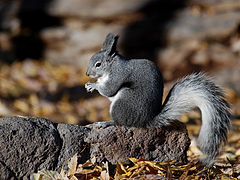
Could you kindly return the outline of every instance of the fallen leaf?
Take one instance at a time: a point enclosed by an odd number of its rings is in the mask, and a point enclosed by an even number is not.
[[[76,153],[69,161],[68,164],[69,169],[68,174],[68,176],[71,176],[75,174],[77,167],[77,163],[78,157]]]

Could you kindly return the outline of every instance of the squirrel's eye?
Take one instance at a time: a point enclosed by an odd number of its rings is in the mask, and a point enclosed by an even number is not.
[[[99,63],[98,61],[95,65],[95,67],[100,67],[101,65],[100,61]]]

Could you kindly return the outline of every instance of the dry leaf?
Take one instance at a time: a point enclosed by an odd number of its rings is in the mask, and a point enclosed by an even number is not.
[[[110,180],[109,172],[107,170],[103,170],[100,175],[100,179],[103,180]]]
[[[124,166],[122,165],[124,164],[122,164],[118,162],[117,162],[115,175],[114,178],[116,179],[120,179],[121,176],[125,174],[127,174],[127,172]]]
[[[69,161],[68,164],[69,169],[68,174],[68,176],[71,176],[75,174],[77,167],[77,163],[78,157],[76,153]]]
[[[62,177],[57,171],[53,171],[43,170],[42,171],[38,171],[38,173],[34,173],[33,176],[34,180],[70,180],[66,177]]]

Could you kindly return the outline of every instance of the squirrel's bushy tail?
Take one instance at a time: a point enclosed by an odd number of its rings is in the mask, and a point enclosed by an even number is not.
[[[221,89],[214,84],[213,81],[202,73],[197,73],[185,77],[177,82],[170,91],[164,103],[160,114],[156,116],[154,121],[156,126],[164,126],[168,125],[172,123],[177,119],[179,119],[182,114],[196,107],[200,108],[202,120],[202,124],[198,140],[199,146],[202,151],[204,155],[202,162],[208,166],[212,166],[214,162],[215,158],[218,154],[218,150],[222,142],[227,139],[227,133],[231,125],[230,115],[230,108],[228,103],[224,99],[224,95]]]

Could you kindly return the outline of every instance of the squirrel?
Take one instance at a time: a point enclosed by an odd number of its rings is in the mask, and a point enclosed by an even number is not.
[[[225,96],[221,88],[215,85],[212,79],[207,76],[202,72],[189,75],[177,81],[170,91],[163,104],[162,102],[163,90],[164,87],[162,75],[158,67],[152,61],[145,59],[127,59],[120,55],[116,49],[118,36],[111,33],[109,33],[106,38],[100,51],[95,54],[91,57],[86,75],[98,80],[95,82],[86,82],[85,87],[89,93],[96,89],[102,96],[106,97],[111,101],[110,112],[112,123],[118,125],[140,127],[149,127],[160,128],[172,125],[179,119],[182,114],[194,108],[199,108],[201,112],[202,124],[198,139],[199,147],[204,155],[201,161],[206,167],[212,167],[218,154],[222,142],[227,140],[227,133],[231,126],[231,119],[230,106],[224,98]]]

